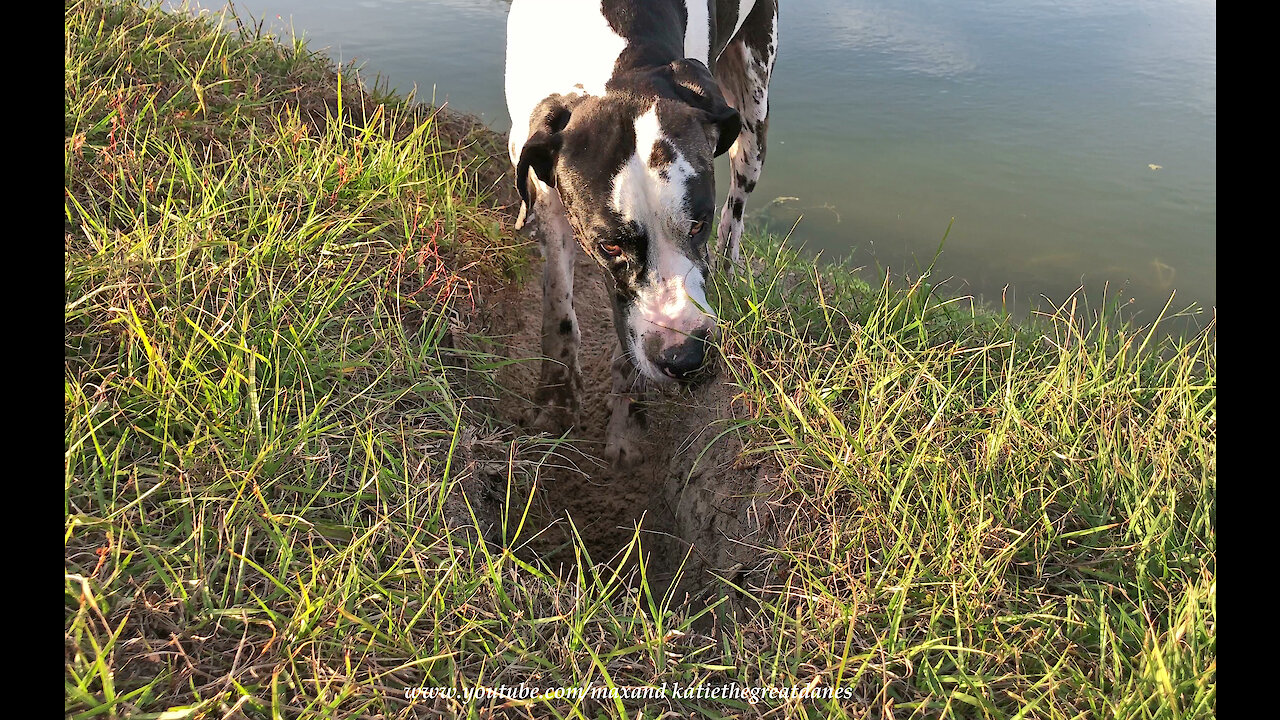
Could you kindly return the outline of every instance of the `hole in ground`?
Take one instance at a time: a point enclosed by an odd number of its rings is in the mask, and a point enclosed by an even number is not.
[[[770,463],[744,464],[737,432],[731,430],[734,389],[718,377],[693,388],[664,394],[647,403],[648,422],[638,457],[628,468],[615,470],[602,460],[610,411],[610,365],[615,337],[609,295],[598,267],[579,252],[575,272],[575,305],[581,336],[579,355],[584,385],[579,422],[563,441],[547,440],[536,453],[535,486],[531,511],[520,538],[505,540],[517,553],[569,571],[577,565],[573,537],[575,527],[593,563],[617,565],[639,529],[651,589],[663,593],[678,576],[677,597],[720,598],[733,591],[719,577],[744,588],[768,561],[769,536],[777,525],[767,493],[778,473]],[[514,360],[496,375],[503,392],[484,409],[493,417],[513,428],[524,417],[537,386],[540,368],[542,287],[540,262],[529,271],[526,282],[486,291],[466,328],[474,337],[499,338],[503,345],[483,349]],[[505,510],[509,531],[516,526],[528,495],[506,498],[506,471],[495,471],[479,479],[495,502],[486,503],[498,528]]]

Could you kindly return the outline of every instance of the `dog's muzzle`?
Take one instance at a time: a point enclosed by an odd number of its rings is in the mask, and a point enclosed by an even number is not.
[[[677,335],[678,341],[674,341],[670,333],[650,333],[645,339],[643,351],[648,361],[665,377],[678,382],[690,382],[702,377],[714,353],[716,339],[715,324],[707,323],[684,335]]]

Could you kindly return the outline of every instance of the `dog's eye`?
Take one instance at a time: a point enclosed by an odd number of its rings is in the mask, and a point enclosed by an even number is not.
[[[622,249],[620,245],[604,242],[600,242],[598,245],[600,251],[608,257],[612,258],[616,258],[620,257],[622,253]]]
[[[695,237],[701,233],[706,223],[702,220],[698,220],[693,222],[688,233],[690,237]]]

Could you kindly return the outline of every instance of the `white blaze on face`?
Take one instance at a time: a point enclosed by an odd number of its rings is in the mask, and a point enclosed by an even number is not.
[[[640,279],[635,302],[627,319],[638,347],[629,348],[641,370],[652,377],[661,376],[650,372],[642,344],[647,336],[658,336],[663,348],[682,344],[694,330],[706,327],[715,317],[706,303],[702,273],[681,247],[693,221],[685,206],[688,180],[696,171],[674,144],[666,141],[675,158],[671,163],[658,168],[650,167],[649,160],[657,143],[666,140],[660,128],[655,105],[636,120],[636,151],[614,178],[611,206],[621,217],[643,227],[649,241],[645,275]]]

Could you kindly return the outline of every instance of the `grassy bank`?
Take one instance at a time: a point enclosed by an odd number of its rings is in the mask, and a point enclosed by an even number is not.
[[[716,428],[743,438],[742,464],[778,468],[759,512],[784,519],[742,589],[759,603],[736,617],[682,603],[585,556],[568,581],[514,548],[535,531],[524,511],[557,444],[495,421],[482,411],[502,359],[476,351],[461,321],[497,287],[529,277],[529,250],[511,236],[500,142],[464,119],[361,88],[307,48],[226,19],[227,27],[114,2],[65,4],[64,706],[67,717],[660,717],[866,717],[1212,717],[1216,707],[1216,346],[1211,332],[1179,341],[1066,309],[1033,328],[1012,328],[915,287],[871,287],[839,267],[818,271],[775,239],[754,238],[750,274],[717,280],[712,296],[724,319],[724,375],[736,385],[735,412]],[[659,699],[463,698],[507,687],[718,688],[726,683],[748,688],[844,688],[846,700],[675,696]],[[483,542],[463,526],[483,495],[500,505],[505,542]],[[455,697],[407,698],[406,687],[454,690]]]

